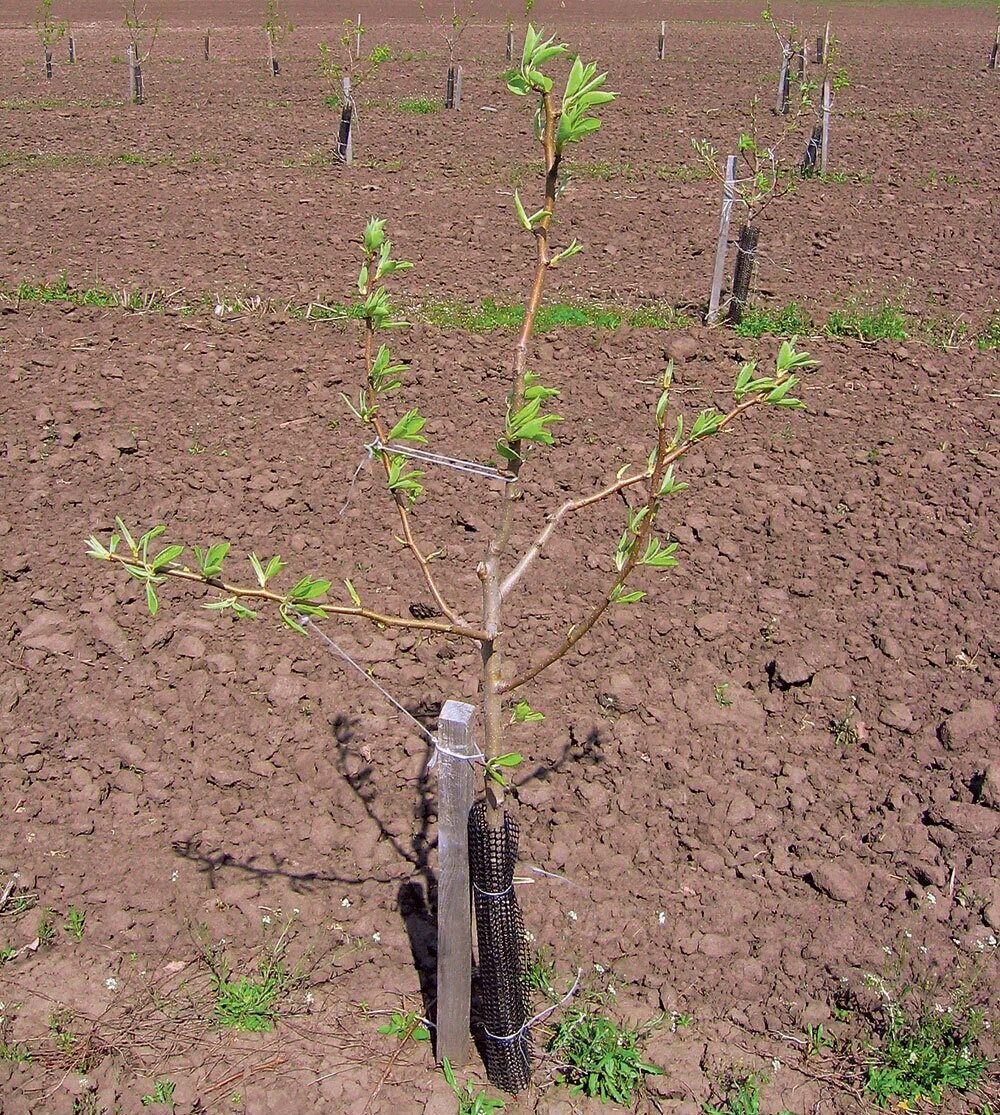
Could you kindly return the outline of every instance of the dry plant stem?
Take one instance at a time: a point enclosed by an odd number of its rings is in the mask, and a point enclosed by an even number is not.
[[[501,634],[501,620],[503,600],[501,562],[508,546],[516,509],[523,497],[519,483],[521,442],[510,446],[518,456],[511,467],[515,480],[505,486],[503,504],[497,529],[477,570],[483,593],[483,624],[487,638],[482,642],[484,725],[484,753],[488,761],[503,754],[503,692]],[[534,231],[536,242],[536,261],[534,277],[515,351],[512,373],[513,382],[510,403],[511,413],[519,410],[524,404],[528,348],[541,300],[550,259],[548,236],[555,205],[560,157],[556,148],[556,130],[557,118],[551,91],[543,94],[544,127],[542,138],[546,168],[544,214]],[[503,821],[504,800],[503,787],[487,776],[486,781],[487,823],[491,828],[499,828]]]
[[[364,608],[310,601],[310,607],[316,607],[326,614],[366,619],[381,626],[419,630],[477,641],[484,639],[484,632],[456,623],[446,623],[442,621],[410,619],[405,617],[383,614]],[[214,577],[206,577],[199,573],[185,568],[168,566],[158,571],[160,575],[202,584],[243,600],[259,600],[279,604],[289,603],[285,595],[263,588],[234,585]],[[136,559],[126,554],[114,553],[109,558],[126,567],[137,565]]]
[[[587,617],[573,626],[561,644],[537,664],[500,686],[501,697],[532,680],[568,653],[592,628],[611,604],[615,590],[623,586],[637,565],[656,517],[657,506],[662,498],[657,494],[667,468],[687,453],[698,442],[688,439],[672,449],[668,448],[666,430],[660,428],[652,473],[619,482],[583,500],[564,505],[556,515],[562,515],[568,506],[571,511],[596,502],[649,476],[649,493],[646,503],[647,511],[629,557],[610,588]],[[763,400],[760,396],[753,396],[730,410],[719,426],[719,434],[735,419]],[[534,557],[555,524],[554,520],[542,533],[525,558]]]
[[[402,493],[393,493],[399,516],[405,542],[417,561],[426,584],[438,607],[455,627],[465,627],[458,612],[447,603],[439,589],[430,568],[429,559],[422,551],[414,536],[406,503],[406,496]],[[374,332],[370,322],[365,322],[365,359],[367,379],[370,385],[374,356]],[[387,446],[389,440],[383,423],[377,413],[371,419],[381,446]],[[364,294],[368,296],[374,288],[376,269],[374,261],[369,259],[369,275]],[[387,478],[390,470],[388,454],[383,452],[380,456]]]

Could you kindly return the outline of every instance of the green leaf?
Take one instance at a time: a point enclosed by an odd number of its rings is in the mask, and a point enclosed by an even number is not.
[[[639,591],[628,591],[621,585],[616,585],[612,592],[610,600],[612,604],[629,605],[640,601],[646,597],[645,592]]]
[[[583,245],[574,238],[568,246],[549,260],[549,267],[555,267],[565,260],[580,253],[583,249]]]
[[[279,608],[279,614],[283,622],[291,629],[301,634],[306,634],[306,630],[294,617],[291,613],[287,604],[282,604]]]
[[[302,578],[287,594],[289,600],[296,602],[306,601],[314,599],[325,594],[331,586],[331,582],[326,580],[313,579],[307,576]]]
[[[345,579],[344,583],[348,591],[350,597],[355,607],[362,608],[362,602],[360,596],[356,590],[355,587],[350,579]]]
[[[154,557],[150,565],[153,572],[157,572],[175,560],[184,550],[184,546],[177,544],[168,545]]]
[[[514,203],[519,222],[526,231],[532,231],[532,226],[524,207],[519,197],[519,193],[515,188],[514,195]]]
[[[526,700],[519,700],[514,707],[511,718],[511,723],[515,724],[541,722],[545,720],[545,715],[533,709]]]
[[[389,442],[400,441],[410,441],[416,443],[426,443],[427,439],[420,433],[427,420],[414,408],[408,412],[397,422],[388,435]]]
[[[152,579],[146,581],[146,596],[148,609],[151,616],[155,617],[158,611],[159,605],[158,599],[155,591]]]
[[[131,534],[120,517],[116,517],[116,523],[119,532],[129,549],[133,557],[138,556],[138,547]]]
[[[87,555],[100,560],[109,560],[111,556],[110,552],[94,535],[86,539]]]

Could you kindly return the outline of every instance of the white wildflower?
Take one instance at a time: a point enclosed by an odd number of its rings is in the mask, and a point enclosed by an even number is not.
[[[381,942],[381,935],[379,931],[372,932],[372,938],[373,942],[377,944]]]
[[[666,915],[665,911],[659,911],[657,915],[657,920],[659,925],[665,925],[666,919]]]
[[[567,913],[567,917],[571,920],[575,922],[578,920],[578,914],[573,910],[569,910]]]
[[[106,978],[105,984],[108,990],[113,992],[118,990],[118,980],[113,977]]]

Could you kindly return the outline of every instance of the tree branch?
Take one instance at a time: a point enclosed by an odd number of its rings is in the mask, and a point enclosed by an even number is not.
[[[195,570],[172,564],[154,571],[142,558],[116,552],[98,560],[113,561],[127,568],[147,570],[154,578],[166,577],[198,583],[218,590],[241,600],[256,600],[287,606],[293,610],[300,605],[331,615],[365,619],[380,626],[416,630],[468,639],[480,643],[485,637],[484,633],[464,625],[431,620],[422,620],[384,614],[362,607],[326,603],[316,604],[313,600],[299,601],[286,595],[265,588],[235,585],[215,577],[207,577]]]

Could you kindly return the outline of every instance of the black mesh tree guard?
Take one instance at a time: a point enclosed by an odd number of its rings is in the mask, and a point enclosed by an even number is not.
[[[814,175],[822,141],[822,124],[817,124],[814,128],[806,147],[800,169],[802,177],[810,177]]]
[[[483,1058],[490,1083],[506,1092],[517,1093],[524,1089],[531,1077],[531,1056],[530,1039],[524,1025],[528,1020],[529,1001],[524,979],[527,963],[526,946],[523,921],[513,884],[518,845],[518,825],[505,813],[502,827],[491,829],[487,823],[485,802],[476,802],[469,815],[469,853],[477,931],[479,984]]]
[[[728,318],[729,323],[738,325],[741,321],[748,302],[754,265],[756,258],[760,232],[758,226],[747,224],[742,227],[738,240],[734,278]]]

